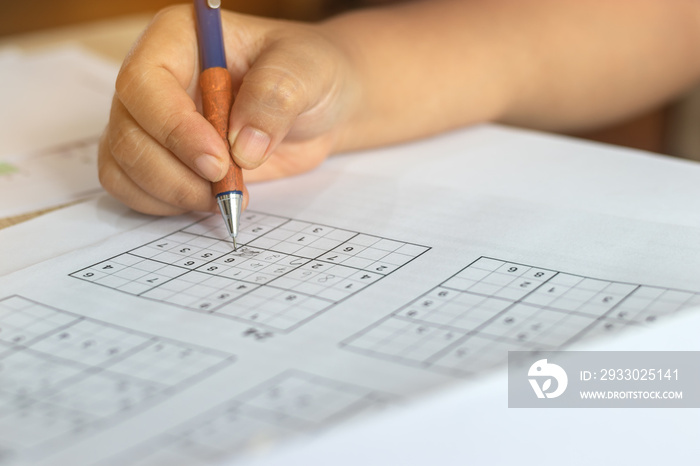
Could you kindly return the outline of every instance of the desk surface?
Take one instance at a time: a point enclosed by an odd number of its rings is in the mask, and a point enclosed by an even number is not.
[[[135,40],[151,19],[151,15],[136,15],[73,26],[47,30],[38,32],[7,37],[0,39],[0,47],[14,46],[26,51],[36,51],[68,44],[79,44],[92,51],[120,63]]]

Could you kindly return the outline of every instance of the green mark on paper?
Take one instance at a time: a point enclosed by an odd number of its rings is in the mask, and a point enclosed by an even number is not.
[[[0,161],[0,176],[7,175],[14,173],[18,171],[18,168],[8,163]]]

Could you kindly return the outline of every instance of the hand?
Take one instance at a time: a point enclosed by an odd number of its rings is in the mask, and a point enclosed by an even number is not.
[[[133,209],[149,214],[170,215],[192,210],[218,211],[211,190],[211,182],[221,179],[225,174],[229,154],[226,146],[214,129],[197,110],[199,61],[193,9],[188,6],[179,6],[160,11],[129,53],[118,75],[109,123],[101,139],[99,150],[99,178],[106,190]],[[320,164],[336,146],[343,123],[352,115],[357,96],[357,87],[347,53],[317,26],[258,18],[222,11],[225,48],[235,96],[231,113],[229,138],[233,160],[243,168],[245,182],[271,179],[302,173]]]

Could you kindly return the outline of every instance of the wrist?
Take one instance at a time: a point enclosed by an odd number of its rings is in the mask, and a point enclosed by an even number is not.
[[[473,12],[461,2],[437,9],[433,0],[356,11],[333,17],[319,26],[347,57],[355,79],[359,96],[341,133],[339,144],[341,150],[359,149],[396,143],[429,136],[452,129],[486,121],[495,121],[507,114],[515,99],[518,80],[517,60],[511,60],[501,40],[484,41],[474,33],[470,21],[465,21]]]
[[[362,51],[358,49],[356,43],[329,21],[313,24],[314,30],[329,43],[336,55],[335,64],[337,74],[334,80],[334,88],[328,95],[328,99],[334,101],[336,122],[332,129],[333,137],[333,143],[331,147],[331,153],[345,152],[368,147],[363,141],[365,133],[361,130],[362,122],[366,117],[368,100],[366,80],[363,79]]]

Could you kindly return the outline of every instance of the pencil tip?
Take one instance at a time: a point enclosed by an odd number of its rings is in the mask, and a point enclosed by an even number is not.
[[[237,251],[237,245],[235,237],[232,237],[233,244],[234,250],[235,251]]]

